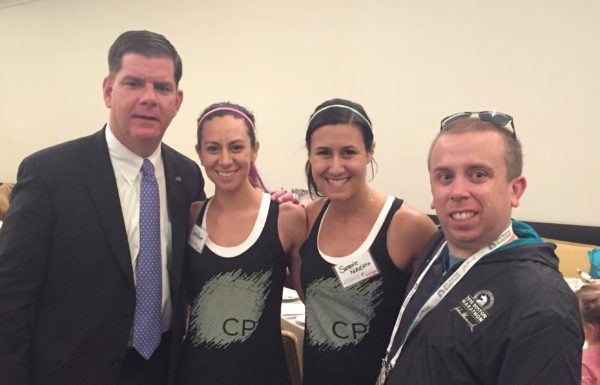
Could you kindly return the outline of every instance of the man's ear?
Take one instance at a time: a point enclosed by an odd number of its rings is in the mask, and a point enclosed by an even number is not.
[[[182,103],[184,94],[183,95],[183,91],[178,89],[176,93],[176,110],[178,111]]]
[[[511,201],[512,207],[518,207],[520,203],[520,200],[525,191],[527,186],[527,182],[525,176],[519,176],[514,179],[511,183]]]
[[[111,79],[107,76],[103,81],[102,87],[103,91],[103,97],[105,104],[106,108],[111,108],[112,104],[112,102],[113,80]]]

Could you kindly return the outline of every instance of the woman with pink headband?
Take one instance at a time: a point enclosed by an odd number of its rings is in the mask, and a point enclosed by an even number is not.
[[[303,207],[289,202],[278,205],[266,191],[255,165],[259,144],[256,139],[254,117],[247,109],[231,103],[218,103],[207,107],[198,119],[196,149],[206,175],[215,185],[214,197],[193,207],[191,211],[191,231],[186,259],[186,289],[191,308],[188,331],[183,347],[179,370],[178,384],[235,385],[288,385],[290,381],[281,339],[280,314],[282,292],[288,267],[295,268],[299,262],[299,248],[306,235],[306,219]]]

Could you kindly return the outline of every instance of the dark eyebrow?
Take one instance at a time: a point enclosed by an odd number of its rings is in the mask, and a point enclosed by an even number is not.
[[[123,77],[124,82],[126,80],[145,81],[141,78],[136,76],[131,75],[127,75]]]
[[[493,168],[490,167],[490,166],[483,164],[471,164],[467,166],[467,170],[470,171],[479,170],[483,170],[493,173]]]
[[[158,85],[173,87],[175,86],[175,83],[171,81],[167,80],[162,80],[160,81],[154,81],[153,84]]]
[[[452,171],[449,167],[443,166],[439,166],[434,168],[431,170],[432,173],[447,172],[445,173],[452,172]]]

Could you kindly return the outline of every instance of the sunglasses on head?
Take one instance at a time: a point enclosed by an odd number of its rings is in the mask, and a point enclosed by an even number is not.
[[[516,138],[516,131],[514,125],[514,121],[513,117],[507,114],[501,112],[495,111],[482,111],[480,112],[461,112],[450,115],[441,120],[441,125],[440,130],[442,130],[449,124],[458,120],[470,118],[474,116],[482,121],[489,122],[503,128],[510,124],[512,131],[514,137]]]

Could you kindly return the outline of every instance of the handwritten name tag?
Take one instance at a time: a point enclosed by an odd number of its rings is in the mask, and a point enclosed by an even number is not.
[[[380,272],[369,251],[367,251],[351,262],[346,264],[342,264],[334,265],[333,268],[342,284],[345,289],[359,282],[379,274]]]
[[[199,253],[201,253],[206,242],[208,236],[207,231],[203,228],[195,224],[192,229],[188,242],[191,247]]]

